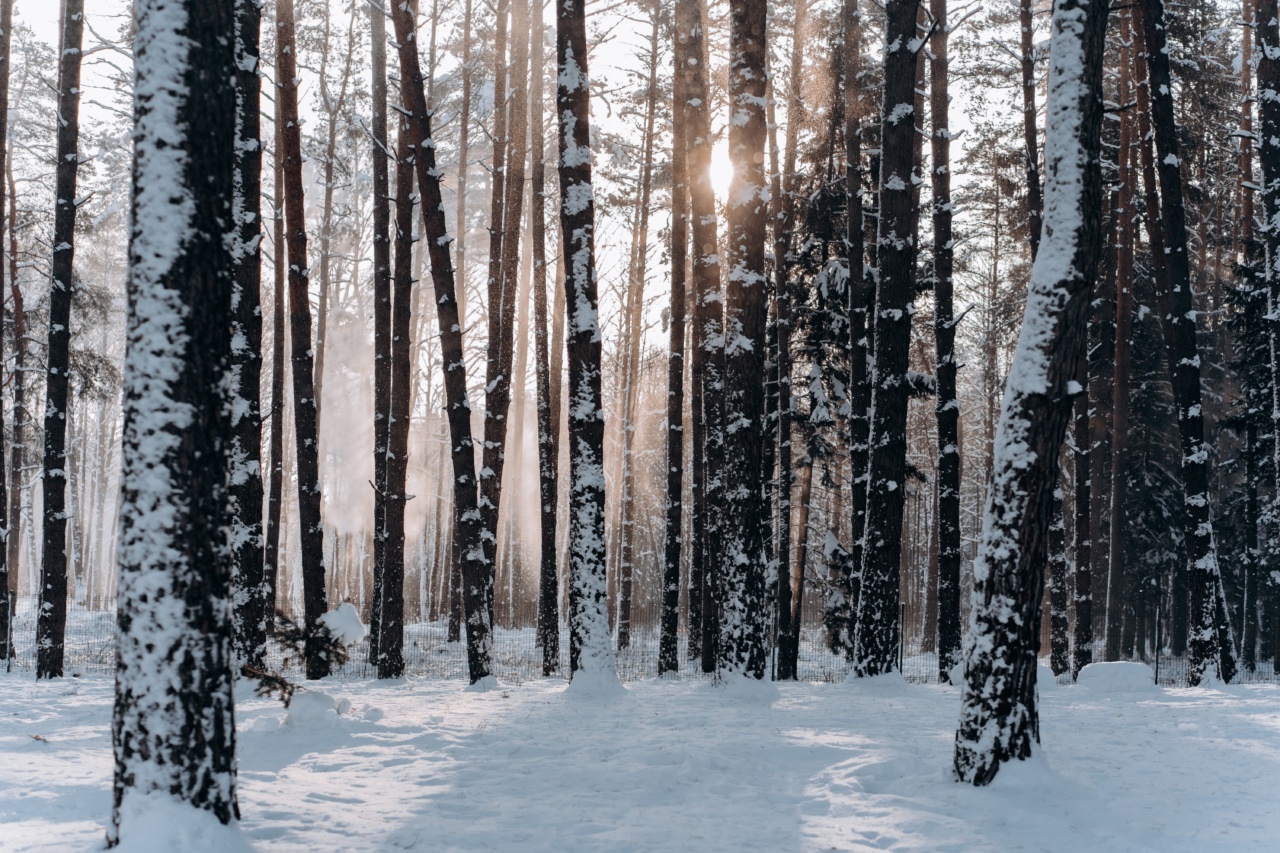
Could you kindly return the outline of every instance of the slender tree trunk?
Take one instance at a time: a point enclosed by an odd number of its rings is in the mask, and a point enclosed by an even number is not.
[[[488,573],[483,544],[470,417],[471,407],[466,393],[463,333],[461,329],[439,178],[435,160],[435,149],[416,44],[416,2],[396,3],[392,11],[400,64],[402,97],[410,139],[417,140],[413,154],[423,220],[423,235],[427,242],[441,338],[442,367],[450,430],[451,453],[454,477],[455,543],[462,563],[455,589],[460,589],[466,621],[469,677],[473,684],[492,675],[491,648],[492,621],[485,595]]]
[[[232,536],[233,558],[233,586],[235,590],[237,658],[259,668],[265,658],[268,615],[263,577],[263,487],[261,465],[261,412],[260,408],[262,328],[261,301],[261,193],[262,147],[260,136],[260,35],[262,0],[236,0],[236,147],[234,209],[236,231],[233,241],[235,284],[233,290],[232,373],[236,398],[232,406],[231,497],[236,510]]]
[[[937,393],[935,406],[939,450],[937,475],[938,555],[937,559],[938,633],[939,676],[945,681],[960,657],[960,568],[961,564],[959,414],[956,381],[954,290],[953,274],[954,262],[950,176],[949,78],[947,0],[931,0],[931,13],[936,23],[932,40],[931,83],[933,243],[935,318],[934,323],[937,363],[935,370]]]
[[[19,541],[16,529],[20,511],[18,465],[12,465],[8,484],[2,471],[4,453],[0,452],[0,511],[4,512],[3,552],[0,556],[0,661],[7,661],[15,654],[11,644],[15,596],[11,592],[11,576],[16,577],[18,570],[17,549],[13,546]],[[0,0],[0,245],[2,245],[5,220],[5,177],[12,171],[8,156],[8,112],[11,59],[12,0]],[[23,340],[21,294],[16,275],[11,274],[10,288],[13,295],[13,328],[15,359],[13,379],[14,384],[13,431],[11,442],[15,458],[22,441],[20,426],[22,406],[21,382]],[[14,218],[8,218],[10,246],[13,242]],[[0,267],[0,279],[5,271]],[[0,419],[0,434],[3,425]]]
[[[455,228],[457,235],[455,251],[457,261],[456,270],[458,310],[461,326],[466,330],[467,236],[467,197],[469,161],[470,151],[469,146],[472,103],[472,16],[473,0],[465,0],[461,65],[461,99],[459,121],[459,161],[457,179],[457,203]]]
[[[1035,56],[1032,0],[1019,0],[1020,58],[1023,110],[1024,162],[1027,193],[1028,235],[1033,263],[1038,252],[1043,218],[1043,203],[1038,150],[1038,115],[1036,101]]]
[[[28,417],[25,386],[27,342],[23,293],[19,281],[18,246],[16,235],[17,220],[16,187],[13,173],[12,142],[4,171],[8,189],[8,267],[13,317],[14,372],[13,383],[13,422],[9,461],[8,524],[7,550],[8,584],[0,587],[0,595],[7,593],[10,602],[16,599],[21,566],[20,556],[23,530],[23,495],[27,479],[24,470],[28,456],[26,442]],[[10,633],[6,632],[7,642],[11,641]],[[12,614],[12,602],[8,611]]]
[[[37,678],[62,677],[67,605],[67,471],[68,393],[71,301],[75,284],[74,257],[77,194],[81,51],[84,19],[83,0],[63,0],[59,76],[54,233],[47,355],[43,482],[43,538],[39,612],[37,626]]]
[[[569,577],[571,678],[580,673],[607,681],[616,679],[608,623],[604,525],[603,422],[600,379],[601,351],[594,244],[594,202],[590,140],[588,57],[584,0],[557,0],[557,109],[559,120],[559,164],[562,238],[565,256],[569,377],[569,437],[571,446]]]
[[[142,810],[151,795],[175,800],[209,812],[225,825],[237,818],[233,677],[232,554],[226,534],[235,519],[227,487],[233,437],[225,383],[230,364],[234,262],[225,237],[233,218],[233,166],[236,136],[235,44],[232,0],[138,1],[135,5],[135,152],[130,243],[128,333],[124,380],[124,436],[116,694],[112,729],[115,763],[113,807],[108,846],[144,835]]]
[[[530,98],[531,144],[531,199],[530,211],[533,267],[534,320],[538,429],[541,539],[539,569],[538,644],[543,650],[543,676],[554,675],[560,668],[557,561],[559,424],[552,414],[548,318],[545,196],[546,190],[546,144],[543,108],[545,73],[543,5],[536,1],[532,6]]]
[[[886,54],[881,149],[879,248],[879,276],[874,317],[875,360],[872,375],[872,393],[868,498],[861,589],[857,622],[854,670],[859,677],[879,675],[896,668],[899,630],[899,593],[906,466],[907,371],[915,284],[917,207],[913,202],[913,157],[916,130],[915,91],[919,52],[924,43],[916,38],[917,4],[904,0],[892,0],[886,4],[889,50]]]
[[[306,673],[309,680],[328,676],[331,664],[323,652],[318,619],[327,611],[326,576],[318,456],[318,425],[314,383],[305,204],[302,176],[301,131],[299,126],[294,0],[277,0],[277,96],[280,105],[285,195],[293,396],[298,503],[306,643]]]
[[[283,145],[283,123],[280,119],[280,99],[276,99],[275,142],[273,156],[273,275],[272,371],[271,386],[271,435],[269,452],[270,488],[267,498],[267,521],[264,551],[264,578],[265,616],[268,633],[272,630],[278,603],[279,574],[281,549],[284,466],[285,399],[284,384],[286,353],[285,315],[287,250],[285,236]]]
[[[1262,182],[1261,240],[1263,251],[1263,273],[1267,289],[1267,321],[1271,367],[1272,395],[1270,417],[1272,424],[1272,470],[1280,460],[1280,8],[1275,0],[1256,0],[1255,29],[1257,40],[1257,91],[1259,127],[1257,135],[1258,156]],[[1280,661],[1280,594],[1273,592],[1277,616],[1273,620],[1272,644],[1276,659]],[[1280,489],[1273,494],[1271,512],[1273,518],[1280,507]]]
[[[1108,8],[1100,4],[1056,0],[1053,15],[1048,99],[1046,209],[1044,240],[1033,271],[1015,362],[1018,367],[1009,379],[995,450],[994,474],[984,514],[984,530],[974,573],[974,616],[965,649],[965,681],[953,763],[959,780],[976,785],[987,785],[1006,761],[1027,759],[1039,735],[1035,685],[1043,576],[1062,441],[1071,417],[1071,395],[1080,367],[1088,325],[1089,289],[1101,255],[1102,231],[1094,212],[1101,208],[1100,132],[1102,113],[1102,71]]]
[[[1160,180],[1160,209],[1166,246],[1168,282],[1158,281],[1160,310],[1165,330],[1182,442],[1185,524],[1191,591],[1191,629],[1188,679],[1193,686],[1200,682],[1206,666],[1215,662],[1222,680],[1229,683],[1236,671],[1234,641],[1227,616],[1214,536],[1209,489],[1209,453],[1204,440],[1204,416],[1201,404],[1200,368],[1196,339],[1196,316],[1193,303],[1176,126],[1164,25],[1164,0],[1147,0],[1142,7],[1153,128],[1156,148],[1156,167]]]
[[[1059,486],[1055,488],[1054,495],[1053,521],[1050,530],[1048,569],[1049,574],[1050,622],[1050,665],[1056,676],[1070,671],[1069,627],[1068,622],[1067,599],[1068,568],[1066,548],[1066,531],[1064,507],[1064,492],[1060,482]]]

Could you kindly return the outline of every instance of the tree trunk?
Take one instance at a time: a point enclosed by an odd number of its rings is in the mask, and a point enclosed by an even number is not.
[[[571,679],[580,673],[604,681],[616,680],[608,623],[604,525],[605,489],[603,466],[604,423],[601,401],[601,348],[594,249],[594,205],[590,141],[588,54],[583,0],[557,0],[557,109],[559,120],[559,164],[562,238],[566,260],[566,310],[570,398],[568,402],[571,474],[570,479],[569,579]]]
[[[305,206],[302,176],[301,130],[299,125],[294,0],[277,0],[277,97],[280,102],[285,193],[292,370],[299,522],[306,638],[306,678],[319,679],[329,674],[331,664],[323,652],[318,619],[327,611],[326,577],[318,457],[318,425],[313,373],[312,339]]]
[[[1053,519],[1049,534],[1048,567],[1048,576],[1050,607],[1050,665],[1056,676],[1070,671],[1069,648],[1069,631],[1067,605],[1067,577],[1068,569],[1066,547],[1066,532],[1063,489],[1060,483],[1054,490]]]
[[[285,314],[287,249],[284,236],[285,230],[283,150],[283,123],[280,119],[280,99],[276,99],[275,142],[273,157],[273,226],[274,268],[272,342],[271,416],[271,435],[269,452],[270,488],[267,498],[267,521],[264,551],[264,578],[265,617],[268,633],[273,629],[278,597],[282,526],[284,463],[285,400],[284,383],[286,352]]]
[[[3,552],[0,556],[0,661],[7,662],[15,653],[12,646],[13,616],[15,597],[11,591],[11,576],[15,578],[18,572],[17,550],[14,546],[19,540],[16,529],[20,513],[19,482],[19,463],[13,465],[10,471],[11,482],[7,483],[3,470],[3,449],[0,445],[0,512],[4,512]],[[11,37],[13,0],[0,0],[0,244],[2,244],[5,221],[5,177],[12,171],[8,156],[8,125],[9,79],[11,64]],[[16,461],[22,441],[20,426],[23,401],[21,396],[23,359],[22,298],[16,275],[11,274],[10,287],[13,297],[13,330],[15,359],[13,379],[14,389],[12,452]],[[14,216],[8,220],[10,245],[13,241]],[[0,434],[3,426],[0,412]],[[0,267],[0,280],[5,271]]]
[[[974,570],[974,616],[965,649],[965,681],[953,763],[959,780],[976,785],[987,785],[1006,761],[1027,759],[1039,736],[1035,685],[1043,576],[1062,441],[1068,424],[1088,326],[1089,288],[1099,263],[1102,231],[1094,212],[1101,208],[1100,132],[1102,113],[1102,70],[1108,9],[1100,4],[1056,0],[1053,15],[1048,97],[1046,219],[1042,245],[1034,266],[1021,333],[1007,390],[995,450],[994,474],[985,510],[982,540]]]
[[[142,835],[144,802],[152,795],[171,798],[210,812],[225,825],[237,817],[232,661],[231,553],[225,539],[234,517],[227,486],[232,434],[225,381],[230,364],[234,265],[225,237],[231,219],[236,101],[232,0],[188,0],[179,4],[137,0],[134,66],[137,83],[129,278],[128,341],[124,373],[124,436],[116,694],[112,729],[115,760],[113,811],[108,846]]]
[[[935,407],[939,448],[936,495],[938,520],[937,583],[938,609],[938,657],[940,678],[947,680],[960,655],[960,570],[961,566],[959,412],[956,378],[954,292],[953,272],[954,262],[950,176],[949,79],[947,0],[931,0],[931,13],[936,23],[932,41],[931,84],[933,244],[935,318],[934,325],[937,361],[935,369],[937,392]],[[1031,127],[1034,135],[1034,106]]]
[[[914,104],[919,51],[924,44],[916,38],[917,4],[899,0],[886,3],[889,49],[886,55],[880,169],[879,275],[874,316],[875,359],[872,380],[869,479],[862,577],[857,621],[854,672],[861,678],[891,671],[897,667],[899,623],[899,593],[906,466],[907,371],[916,276],[916,245],[913,239],[919,212],[913,201],[913,159],[916,119]]]
[[[1028,225],[1028,237],[1033,263],[1038,252],[1043,218],[1043,203],[1038,151],[1038,114],[1036,104],[1035,58],[1032,0],[1019,0],[1020,60],[1023,106],[1024,164],[1026,177]]]
[[[463,331],[461,327],[441,196],[441,188],[435,160],[435,145],[425,98],[422,72],[416,48],[416,2],[396,3],[392,11],[401,72],[402,99],[410,140],[418,140],[413,151],[423,222],[423,235],[427,241],[441,340],[442,367],[450,430],[451,453],[454,477],[455,542],[462,563],[455,589],[460,589],[467,628],[468,675],[473,684],[491,676],[491,618],[484,594],[488,569],[484,556],[470,417],[471,408],[466,393]]]
[[[43,538],[39,612],[37,627],[37,678],[62,677],[67,606],[67,588],[66,513],[69,351],[70,347],[70,310],[75,283],[74,256],[77,195],[81,52],[84,19],[83,0],[63,0],[58,99],[58,116],[54,232],[48,332],[43,474]]]
[[[232,373],[236,397],[232,408],[231,495],[236,514],[232,534],[237,656],[240,661],[261,668],[266,652],[267,621],[266,592],[263,582],[263,488],[261,466],[261,412],[260,408],[262,327],[261,302],[261,193],[262,147],[260,137],[260,50],[261,0],[236,0],[236,147],[234,209],[236,228],[233,246],[234,271],[232,345]]]
[[[1272,470],[1280,460],[1280,224],[1280,95],[1280,8],[1275,0],[1256,0],[1255,29],[1257,37],[1257,91],[1259,127],[1257,141],[1262,183],[1262,213],[1261,241],[1263,248],[1263,274],[1267,288],[1267,321],[1271,367],[1272,395],[1270,417],[1272,424]],[[1277,616],[1273,621],[1273,650],[1280,661],[1280,594],[1273,592]],[[1272,516],[1280,505],[1280,489],[1272,498]]]
[[[1169,60],[1165,37],[1163,0],[1148,0],[1142,7],[1151,108],[1160,183],[1161,220],[1165,239],[1168,281],[1157,280],[1159,305],[1165,331],[1182,443],[1185,520],[1185,532],[1190,570],[1191,634],[1189,645],[1188,680],[1194,686],[1200,683],[1206,666],[1215,663],[1222,681],[1229,682],[1236,672],[1234,641],[1227,615],[1215,545],[1208,477],[1209,453],[1204,440],[1204,418],[1201,402],[1200,372],[1180,169]]]

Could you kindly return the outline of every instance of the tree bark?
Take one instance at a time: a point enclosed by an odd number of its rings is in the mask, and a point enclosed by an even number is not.
[[[491,676],[491,614],[484,594],[488,569],[485,561],[470,417],[471,407],[467,397],[463,339],[443,208],[440,182],[435,160],[435,147],[415,39],[417,10],[415,1],[396,4],[392,10],[401,74],[401,90],[411,142],[415,140],[413,155],[423,221],[423,235],[427,242],[440,332],[445,394],[450,429],[451,455],[454,476],[455,540],[461,563],[459,584],[467,629],[468,670],[472,684]]]
[[[234,517],[227,489],[232,435],[225,382],[231,360],[234,266],[225,237],[231,219],[236,103],[232,0],[187,0],[179,4],[140,0],[135,5],[135,147],[130,245],[128,330],[125,377],[117,669],[113,737],[115,768],[112,823],[108,831],[108,846],[129,840],[148,795],[171,798],[209,812],[225,825],[237,817],[232,660],[231,552],[226,536]]]
[[[1201,404],[1200,367],[1196,338],[1196,317],[1193,302],[1172,87],[1164,25],[1164,0],[1148,0],[1142,8],[1151,109],[1160,184],[1160,210],[1165,240],[1168,282],[1157,279],[1159,305],[1165,331],[1182,443],[1185,520],[1185,532],[1190,570],[1191,630],[1189,645],[1188,678],[1193,687],[1199,683],[1207,666],[1213,663],[1223,681],[1228,683],[1236,673],[1234,641],[1227,616],[1214,535],[1209,488],[1209,452],[1204,440],[1204,416]]]
[[[569,370],[570,510],[569,547],[570,657],[571,679],[582,673],[594,679],[616,680],[608,623],[604,525],[605,485],[603,466],[604,423],[601,401],[601,347],[594,248],[594,202],[590,140],[588,57],[584,0],[557,0],[557,98],[562,237],[565,257],[566,322]]]
[[[37,624],[37,678],[62,677],[67,607],[67,469],[68,395],[71,302],[75,287],[74,258],[77,195],[81,49],[84,19],[83,0],[63,0],[61,30],[61,56],[59,66],[57,149],[54,230],[47,353],[43,475],[43,539],[40,587],[40,608]]]
[[[1062,441],[1068,424],[1088,326],[1089,287],[1097,269],[1103,233],[1094,212],[1101,208],[1100,132],[1102,113],[1102,73],[1108,7],[1079,0],[1056,0],[1053,17],[1048,97],[1046,211],[1043,241],[1033,270],[1021,335],[1006,393],[995,451],[994,474],[985,510],[982,540],[974,568],[973,623],[965,645],[965,681],[953,763],[959,780],[976,785],[989,784],[1006,761],[1027,759],[1039,735],[1035,685],[1043,576]]]
[[[1036,103],[1035,58],[1032,0],[1019,0],[1020,62],[1023,108],[1024,164],[1026,177],[1028,225],[1028,237],[1033,263],[1038,252],[1043,218],[1043,203],[1038,151],[1038,113]]]
[[[897,668],[900,570],[906,471],[906,419],[909,392],[907,374],[915,281],[917,208],[913,201],[916,112],[914,105],[919,52],[924,43],[917,39],[917,4],[903,0],[891,0],[886,5],[888,27],[881,140],[879,250],[879,271],[874,318],[875,361],[873,370],[867,512],[854,667],[857,677],[877,676]]]
[[[302,176],[301,132],[299,123],[294,0],[277,0],[277,89],[282,127],[283,169],[285,190],[286,236],[289,262],[288,281],[298,503],[306,642],[305,657],[307,679],[320,679],[329,674],[330,663],[323,651],[318,620],[327,610],[326,573],[319,476],[317,407],[315,398],[305,204]]]
[[[11,482],[7,482],[3,469],[3,449],[0,445],[0,509],[5,515],[0,521],[4,526],[2,549],[0,556],[0,662],[7,662],[15,653],[11,643],[15,597],[11,591],[11,575],[17,576],[18,562],[13,544],[17,542],[16,528],[20,510],[20,500],[13,500],[20,493],[18,477],[19,465],[14,464],[10,470]],[[12,0],[0,0],[0,243],[3,242],[5,223],[5,179],[11,169],[8,157],[8,128],[9,78],[11,63]],[[13,331],[15,356],[12,453],[16,455],[22,442],[20,423],[23,403],[21,393],[23,359],[22,298],[16,275],[11,274],[10,287],[13,297]],[[10,217],[7,222],[11,245],[15,222]],[[2,412],[0,413],[0,434],[3,430]],[[6,271],[0,267],[0,280]]]
[[[285,401],[284,384],[286,349],[285,321],[287,248],[285,238],[284,181],[282,133],[280,99],[276,99],[275,142],[273,157],[273,275],[272,371],[271,384],[271,434],[269,452],[270,488],[267,497],[267,521],[264,551],[264,577],[265,618],[268,634],[273,630],[279,584],[282,523],[284,464]]]
[[[261,300],[261,194],[262,144],[260,138],[260,35],[262,0],[236,0],[236,118],[234,212],[236,231],[232,241],[235,282],[233,290],[232,360],[231,367],[236,396],[232,406],[231,497],[236,512],[232,534],[233,578],[236,600],[236,643],[238,660],[260,668],[265,658],[268,615],[266,592],[263,581],[263,487],[261,465],[261,410],[260,406],[262,329]]]

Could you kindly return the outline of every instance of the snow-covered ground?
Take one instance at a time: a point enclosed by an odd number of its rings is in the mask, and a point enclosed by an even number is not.
[[[614,701],[567,693],[561,680],[526,682],[479,694],[441,680],[321,683],[287,712],[276,702],[238,693],[240,796],[244,837],[260,851],[471,850],[908,850],[1136,850],[1169,851],[1275,850],[1280,828],[1280,686],[1260,685],[1214,689],[1162,689],[1143,684],[1146,670],[1099,672],[1080,685],[1042,687],[1042,754],[1030,763],[1006,768],[989,790],[953,783],[948,767],[959,699],[957,689],[882,679],[860,684],[785,684],[752,696],[698,682],[640,680]],[[100,844],[110,807],[111,678],[94,675],[47,684],[17,673],[0,676],[0,851],[86,850]]]

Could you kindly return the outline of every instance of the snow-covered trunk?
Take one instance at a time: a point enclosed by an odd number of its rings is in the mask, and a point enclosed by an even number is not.
[[[273,224],[272,228],[273,268],[272,374],[271,378],[270,417],[271,434],[268,461],[270,484],[267,494],[266,528],[263,559],[264,567],[263,577],[266,621],[269,634],[272,630],[276,610],[281,548],[284,468],[286,324],[285,318],[287,249],[284,237],[285,215],[284,211],[282,129],[279,119],[280,102],[277,98],[273,160]]]
[[[769,516],[760,461],[765,428],[764,405],[767,287],[764,259],[768,197],[764,173],[764,154],[767,128],[765,104],[766,4],[763,0],[731,0],[730,9],[729,110],[729,153],[735,169],[727,203],[729,273],[726,279],[724,321],[724,387],[723,547],[717,555],[723,593],[717,673],[722,678],[745,674],[760,680],[766,674],[767,608],[765,602],[764,526]]]
[[[861,68],[862,19],[858,0],[844,0],[843,10],[844,64],[843,74],[846,158],[846,191],[847,209],[845,243],[849,277],[847,288],[849,328],[849,388],[850,512],[851,530],[849,554],[850,574],[847,587],[841,591],[844,601],[839,604],[843,617],[842,633],[837,639],[846,656],[851,656],[855,645],[855,628],[860,590],[865,527],[871,395],[869,368],[871,329],[868,324],[868,305],[874,289],[865,260],[866,251],[863,194],[862,134],[867,112],[862,103],[863,87],[858,78]]]
[[[318,422],[314,376],[305,203],[302,173],[301,133],[298,108],[299,81],[296,60],[296,20],[293,0],[277,0],[277,96],[279,100],[285,195],[292,376],[298,506],[305,624],[308,636],[305,659],[307,678],[316,679],[326,676],[331,668],[319,638],[319,619],[327,610],[326,575],[318,455]]]
[[[233,678],[230,528],[235,514],[228,500],[231,430],[226,380],[231,358],[233,263],[225,227],[231,221],[236,104],[232,0],[138,0],[135,5],[135,108],[133,185],[124,395],[124,415],[116,699],[112,727],[115,763],[113,813],[107,843],[130,840],[131,824],[160,798],[172,799],[212,813],[223,824],[237,818]]]
[[[466,625],[469,678],[473,684],[491,675],[492,622],[485,594],[490,577],[484,551],[470,418],[471,408],[466,392],[463,331],[461,327],[440,184],[440,173],[436,166],[435,151],[415,35],[417,14],[416,2],[395,3],[392,13],[400,67],[402,101],[411,142],[423,221],[423,235],[427,242],[438,319],[454,481],[455,541],[462,563],[455,589],[460,589]]]
[[[1246,508],[1245,531],[1248,560],[1244,567],[1245,575],[1244,604],[1242,608],[1242,636],[1241,645],[1242,663],[1247,672],[1254,673],[1257,667],[1257,658],[1259,627],[1263,611],[1259,601],[1259,576],[1262,570],[1261,553],[1259,549],[1258,532],[1261,522],[1259,494],[1258,447],[1257,426],[1251,419],[1246,426]]]
[[[908,361],[916,279],[917,247],[914,240],[919,212],[913,200],[916,123],[915,96],[918,60],[924,41],[917,29],[917,3],[892,0],[885,5],[887,22],[880,166],[880,218],[878,231],[879,275],[873,319],[875,360],[872,372],[867,507],[853,666],[858,677],[880,675],[897,666],[899,622],[899,592],[906,468],[906,422],[909,394]]]
[[[1068,563],[1067,559],[1064,491],[1060,484],[1054,490],[1053,518],[1050,533],[1048,557],[1048,574],[1050,609],[1050,637],[1051,667],[1055,675],[1060,675],[1070,670],[1069,651],[1069,631],[1067,601]]]
[[[37,678],[62,677],[67,604],[67,476],[68,395],[71,303],[74,284],[74,256],[77,195],[81,47],[84,22],[83,0],[64,0],[62,12],[58,90],[58,115],[55,178],[55,203],[46,365],[46,392],[44,422],[42,560],[39,588],[40,607],[37,624]]]
[[[383,581],[375,599],[381,630],[378,649],[378,677],[397,678],[403,675],[405,551],[405,519],[407,500],[407,471],[409,448],[411,384],[414,378],[411,361],[412,339],[412,308],[415,278],[414,245],[413,150],[410,145],[411,129],[401,114],[396,154],[394,286],[390,321],[388,439],[386,452],[384,572]]]
[[[1280,4],[1275,0],[1258,0],[1256,7],[1257,64],[1256,68],[1258,115],[1257,151],[1261,174],[1262,194],[1261,242],[1263,249],[1263,275],[1267,290],[1267,321],[1271,366],[1272,394],[1271,406],[1273,471],[1280,460]],[[1273,624],[1273,647],[1280,651],[1280,620]],[[1270,513],[1274,518],[1280,508],[1280,489],[1273,495]],[[1273,597],[1278,592],[1273,584]]]
[[[548,677],[559,670],[560,662],[557,567],[559,423],[552,415],[547,293],[546,174],[544,108],[545,67],[543,5],[535,2],[532,6],[530,97],[531,178],[530,215],[531,226],[537,408],[541,546],[539,562],[538,609],[538,644],[543,653],[543,674]]]
[[[1056,0],[1053,13],[1047,107],[1045,220],[994,448],[993,476],[986,504],[981,544],[975,565],[971,627],[965,643],[965,672],[961,716],[955,742],[954,767],[960,780],[977,785],[989,784],[1004,762],[1028,758],[1038,740],[1036,677],[1043,572],[1059,466],[1059,453],[1069,420],[1087,334],[1090,288],[1101,252],[1102,229],[1095,212],[1101,208],[1100,130],[1102,114],[1102,70],[1108,7],[1097,0]]]
[[[660,674],[679,672],[678,642],[684,478],[684,396],[686,313],[686,269],[689,256],[689,188],[687,128],[682,103],[687,97],[687,70],[681,66],[681,52],[676,49],[672,82],[672,120],[670,260],[669,348],[666,430],[666,512],[658,669]],[[680,21],[673,32],[678,44]]]
[[[263,583],[263,486],[261,462],[262,421],[260,403],[262,357],[261,270],[261,196],[262,146],[260,138],[260,75],[259,50],[262,0],[235,0],[236,53],[236,116],[233,259],[235,278],[232,300],[233,313],[231,374],[234,393],[231,412],[232,424],[231,497],[235,510],[232,533],[233,585],[235,592],[237,659],[260,668],[265,657],[268,618],[266,589]]]
[[[28,418],[25,381],[27,350],[25,306],[19,279],[18,243],[16,238],[17,218],[16,186],[11,159],[6,158],[5,170],[0,177],[7,185],[9,273],[12,320],[13,348],[13,401],[8,483],[8,511],[6,545],[9,577],[7,586],[0,584],[0,596],[7,590],[10,596],[16,596],[17,584],[21,568],[20,560],[23,531],[23,500],[26,478],[24,470],[27,456],[26,442]],[[5,8],[9,8],[13,0],[4,0]],[[4,33],[9,34],[9,26],[4,26]],[[7,215],[0,207],[0,216]],[[0,635],[7,638],[8,631]]]
[[[568,412],[570,452],[569,586],[571,678],[581,674],[608,680],[616,679],[609,633],[604,522],[605,488],[603,465],[604,424],[601,397],[601,345],[594,250],[595,215],[590,144],[588,55],[584,0],[557,0],[557,107],[559,134],[558,161],[562,239],[564,249],[569,387]]]
[[[931,45],[930,86],[934,280],[936,364],[935,368],[938,451],[936,498],[938,523],[937,572],[939,677],[947,680],[960,655],[960,571],[961,565],[959,411],[956,374],[955,333],[951,183],[950,161],[948,28],[946,0],[931,0],[931,13],[936,23]]]
[[[2,469],[4,462],[3,446],[0,446],[0,509],[5,515],[0,521],[4,527],[3,541],[0,546],[5,551],[0,556],[0,662],[7,662],[12,655],[11,640],[13,621],[14,596],[10,592],[11,576],[16,576],[18,568],[15,550],[12,546],[19,539],[14,533],[15,523],[20,513],[20,503],[16,507],[11,497],[19,493],[16,475],[9,484]],[[0,0],[0,237],[4,231],[5,187],[4,177],[8,173],[7,151],[10,51],[13,0]],[[12,445],[21,445],[21,435],[18,429],[21,401],[16,391],[19,378],[20,361],[15,359],[15,389]],[[15,294],[14,337],[16,353],[22,349],[18,319],[21,301],[17,282],[15,277],[10,283]],[[3,415],[0,411],[0,435],[3,431]],[[6,487],[13,490],[6,494]]]
[[[381,2],[371,2],[368,7],[371,33],[372,159],[373,209],[372,221],[374,346],[373,477],[374,527],[373,603],[369,624],[369,656],[372,663],[378,663],[382,629],[382,592],[387,569],[387,473],[391,399],[391,317],[392,309],[389,160],[387,98],[385,11]]]
[[[716,202],[710,176],[712,138],[711,134],[706,30],[707,12],[702,0],[678,0],[676,45],[681,67],[686,69],[686,97],[682,105],[689,149],[693,292],[691,296],[693,352],[691,375],[694,386],[691,393],[692,439],[694,454],[692,527],[693,535],[690,580],[690,658],[700,658],[703,673],[715,670],[719,618],[717,561],[721,552],[721,488],[719,479],[723,456],[723,309]]]
[[[1196,313],[1194,308],[1169,57],[1166,44],[1163,0],[1148,0],[1141,6],[1156,153],[1156,168],[1160,181],[1160,211],[1166,245],[1167,281],[1157,280],[1159,305],[1169,349],[1169,361],[1182,441],[1185,533],[1190,571],[1191,625],[1189,643],[1188,679],[1193,686],[1199,683],[1207,666],[1215,664],[1223,681],[1230,681],[1236,672],[1234,641],[1227,613],[1214,536],[1209,485],[1209,452],[1204,439],[1204,416],[1201,404],[1200,364],[1196,339]]]
[[[1020,51],[1019,62],[1021,74],[1024,158],[1028,235],[1031,251],[1031,256],[1033,263],[1039,247],[1043,217],[1043,203],[1038,151],[1038,115],[1036,101],[1035,56],[1033,13],[1033,0],[1019,0],[1019,9]]]

